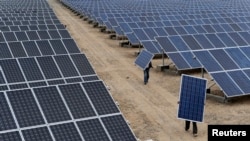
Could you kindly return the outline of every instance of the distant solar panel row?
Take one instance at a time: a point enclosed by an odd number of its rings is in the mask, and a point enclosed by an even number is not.
[[[67,30],[63,29],[57,30],[46,30],[46,29],[30,31],[27,29],[26,31],[6,32],[4,32],[0,33],[0,43],[3,42],[23,41],[37,40],[56,39],[64,39],[71,38],[71,37]]]
[[[0,60],[6,58],[10,58],[29,57],[38,56],[55,55],[76,53],[80,53],[79,49],[73,39],[65,39],[59,40],[53,39],[55,40],[49,40],[25,41],[20,42],[20,41],[11,42],[5,43],[4,42],[0,43]]]

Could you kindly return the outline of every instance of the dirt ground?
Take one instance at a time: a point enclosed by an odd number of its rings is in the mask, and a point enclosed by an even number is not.
[[[99,77],[101,79],[105,82],[110,89],[110,92],[114,99],[119,103],[121,112],[130,123],[130,125],[137,138],[143,141],[149,140],[158,141],[207,141],[207,126],[210,124],[250,124],[250,96],[241,97],[234,99],[230,102],[223,103],[220,99],[209,96],[207,96],[206,101],[204,117],[204,122],[198,124],[198,136],[193,138],[191,129],[187,133],[184,129],[184,121],[177,118],[177,114],[180,84],[181,75],[172,71],[161,71],[156,67],[162,64],[162,58],[154,58],[152,62],[154,68],[150,70],[150,77],[148,85],[143,85],[143,71],[133,63],[136,58],[135,53],[140,50],[137,48],[122,47],[118,44],[122,41],[118,40],[110,39],[109,34],[100,32],[98,28],[94,28],[93,25],[85,21],[55,0],[48,0],[49,3],[62,23],[67,25],[67,29],[81,50],[88,58]],[[187,74],[200,77],[202,73],[198,71],[199,72],[185,72]],[[215,93],[220,93],[216,85],[210,88]],[[165,63],[167,64],[171,62],[171,60],[165,59]],[[209,75],[205,73],[205,77],[210,81]],[[209,81],[209,86],[213,84],[213,83]]]

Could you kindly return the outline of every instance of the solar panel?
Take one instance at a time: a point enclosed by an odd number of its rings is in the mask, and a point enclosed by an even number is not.
[[[204,108],[206,96],[206,90],[207,80],[203,78],[200,78],[182,74],[181,80],[180,93],[179,98],[178,117],[179,119],[183,119],[198,122],[203,122],[204,117],[204,113],[205,107]]]
[[[113,100],[102,81],[94,81],[92,82],[82,83],[83,86],[88,95],[88,96],[92,102],[96,110],[96,111],[99,115],[110,114],[119,112],[118,108],[117,107],[113,101]]]
[[[157,54],[161,53],[160,49],[161,49],[157,42],[153,41],[142,41],[141,43],[145,49],[153,54]]]
[[[22,42],[23,44],[24,49],[25,49],[27,54],[29,57],[36,56],[41,56],[40,52],[35,42],[36,41],[26,41]]]
[[[39,109],[33,96],[31,91],[29,90],[18,90],[20,91],[15,91],[7,92],[8,98],[9,100],[16,117],[19,127],[25,127],[38,125],[46,123],[45,122]]]
[[[39,49],[42,54],[42,55],[46,56],[47,55],[54,55],[55,54],[48,40],[39,40],[41,41],[36,41],[37,45]]]
[[[154,56],[153,54],[148,51],[144,49],[145,50],[142,50],[136,58],[135,62],[134,62],[137,66],[143,70],[146,68]]]
[[[48,57],[38,57],[37,60],[46,79],[60,78],[61,76],[61,75],[54,61],[53,62],[53,58],[50,56],[46,56]]]
[[[37,31],[38,34],[41,40],[46,39],[50,39],[50,37],[47,31],[45,30],[41,31]]]
[[[61,40],[49,40],[50,43],[53,48],[53,50],[54,50],[56,54],[68,54],[67,51],[64,46]]]
[[[0,43],[0,59],[5,58],[12,58],[12,56],[7,43]]]
[[[104,129],[100,120],[98,119],[93,119],[89,120],[81,121],[77,122],[77,124],[85,140],[89,140],[89,141],[93,140],[97,140],[108,141],[110,140]]]
[[[74,65],[70,59],[71,58],[67,55],[62,55],[60,56],[56,56],[54,57],[56,62],[57,62],[58,66],[60,69],[64,77],[68,77],[79,76],[77,71]]]
[[[76,53],[80,53],[80,51],[77,45],[73,39],[62,39],[62,41],[67,50],[70,54],[73,53],[71,54]]]
[[[25,141],[35,141],[33,140],[41,141],[39,140],[53,141],[53,139],[50,133],[48,128],[46,127],[39,127],[41,128],[36,128],[32,129],[22,130],[23,138],[24,136]]]
[[[18,58],[19,57],[26,57],[27,56],[21,42],[9,42],[8,44],[11,51],[14,57]]]
[[[21,137],[18,131],[14,131],[14,132],[1,133],[0,136],[1,139],[5,141],[22,141]]]

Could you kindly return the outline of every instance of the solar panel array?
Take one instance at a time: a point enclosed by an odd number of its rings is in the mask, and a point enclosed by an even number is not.
[[[203,122],[204,116],[204,112],[205,106],[204,108],[206,96],[206,90],[207,80],[203,78],[199,78],[188,75],[186,75],[182,74],[181,81],[180,90],[179,101],[178,114],[178,118],[182,119],[189,120],[197,122]]]
[[[136,141],[136,138],[103,82],[98,77],[84,53],[81,53],[77,45],[63,25],[59,21],[53,11],[45,0],[11,0],[7,1],[1,1],[0,10],[0,106],[1,115],[0,122],[0,141],[91,141],[95,140],[112,141],[122,140],[125,141]]]
[[[215,81],[227,97],[232,97],[246,95],[250,94],[250,78],[249,74],[250,64],[249,50],[250,44],[249,38],[250,38],[250,0],[231,0],[227,1],[219,0],[190,0],[186,1],[178,0],[150,0],[144,1],[140,0],[136,1],[132,0],[120,1],[113,0],[109,1],[100,1],[82,0],[76,1],[62,0],[63,3],[78,12],[101,25],[105,25],[108,30],[113,30],[119,35],[126,36],[131,44],[137,44],[142,45],[145,49],[153,54],[161,54],[163,50],[173,63],[178,70],[187,70],[201,68],[205,69]],[[239,77],[243,79],[236,79]]]

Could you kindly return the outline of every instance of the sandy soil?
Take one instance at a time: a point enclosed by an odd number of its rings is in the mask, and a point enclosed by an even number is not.
[[[136,57],[134,53],[140,50],[136,48],[121,47],[118,40],[110,39],[109,34],[100,32],[98,28],[94,28],[93,25],[85,21],[55,0],[48,0],[51,6],[62,23],[66,25],[69,32],[81,50],[88,58],[98,75],[107,85],[110,89],[110,92],[114,99],[119,103],[121,112],[130,123],[130,125],[137,138],[143,141],[151,139],[155,141],[207,141],[207,126],[210,124],[250,124],[250,97],[242,97],[235,99],[230,102],[226,103],[221,102],[218,98],[207,96],[205,108],[204,122],[198,124],[198,137],[192,137],[192,129],[187,132],[184,129],[184,121],[177,118],[178,101],[179,97],[180,80],[181,76],[173,71],[165,71],[163,72],[157,69],[157,66],[162,64],[162,59],[153,59],[152,63],[154,68],[150,70],[150,77],[148,85],[143,85],[143,71],[138,67],[134,63]],[[185,72],[187,74],[201,77],[201,72]],[[218,93],[219,89],[215,86],[212,87],[213,92]],[[164,63],[169,64],[171,60],[166,59]],[[205,72],[205,77],[209,80],[209,76]],[[209,82],[209,86],[214,83]]]

